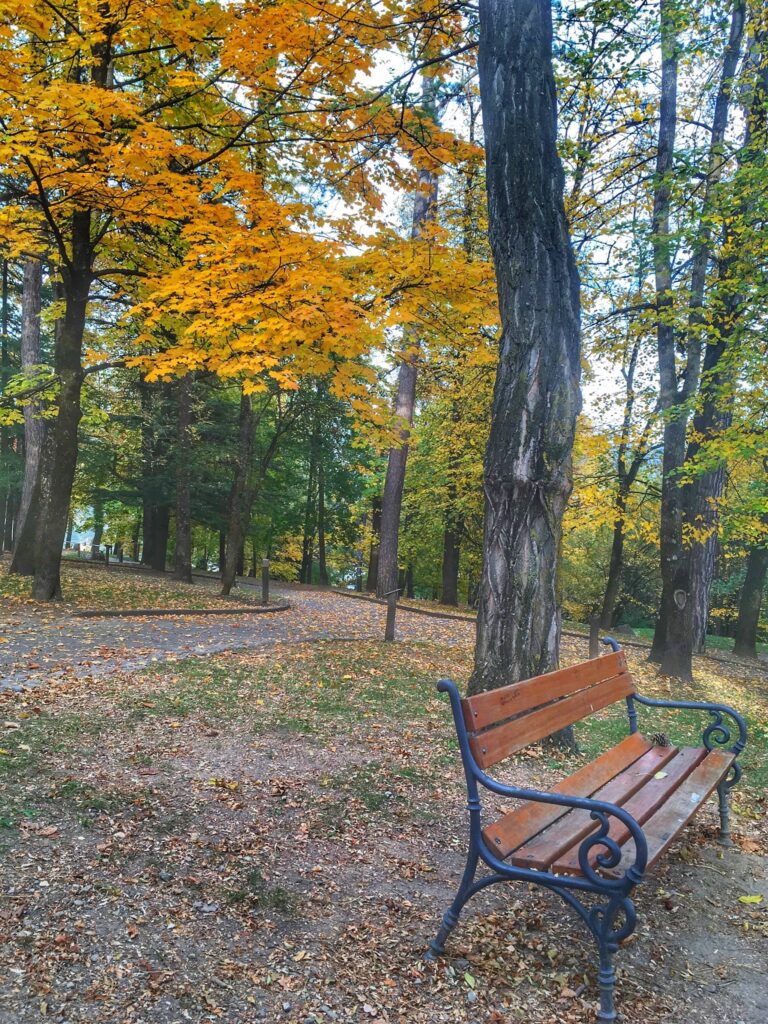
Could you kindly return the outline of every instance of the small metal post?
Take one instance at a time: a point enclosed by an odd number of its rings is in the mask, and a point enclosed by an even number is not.
[[[598,615],[591,615],[589,621],[589,659],[593,659],[599,657],[600,647],[599,632],[600,624]]]
[[[397,600],[399,592],[399,588],[384,595],[387,599],[387,612],[384,641],[387,642],[393,642],[395,638],[395,627]]]
[[[269,572],[270,560],[267,558],[262,558],[262,604],[267,605],[269,602],[269,587],[270,579]]]

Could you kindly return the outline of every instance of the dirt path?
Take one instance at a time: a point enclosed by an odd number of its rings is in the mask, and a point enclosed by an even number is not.
[[[380,639],[384,633],[385,609],[380,605],[352,601],[336,594],[290,588],[284,591],[274,586],[272,596],[288,598],[291,610],[267,615],[197,616],[83,619],[67,614],[26,610],[16,605],[0,610],[0,689],[32,686],[73,673],[99,676],[113,671],[139,668],[153,662],[244,648],[259,648],[278,641],[297,641],[319,639]],[[474,640],[474,623],[428,618],[401,610],[398,614],[397,639],[427,640],[447,644],[471,644]]]

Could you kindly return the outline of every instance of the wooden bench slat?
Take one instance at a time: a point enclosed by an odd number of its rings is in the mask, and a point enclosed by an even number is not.
[[[552,788],[553,792],[583,797],[589,796],[651,749],[652,745],[639,732],[631,735],[568,778],[561,781]],[[560,805],[540,803],[529,801],[521,807],[507,813],[484,830],[484,836],[489,847],[502,859],[527,840],[567,813],[569,809]]]
[[[491,729],[481,734],[470,737],[470,746],[474,757],[481,768],[487,768],[529,745],[563,728],[572,724],[634,692],[634,685],[629,675],[620,675],[602,682]]]
[[[663,778],[649,777],[643,786],[621,805],[627,810],[641,826],[670,798],[672,794],[707,756],[706,748],[701,748],[683,748],[663,768],[665,774]],[[560,856],[551,867],[556,873],[581,874],[578,858],[578,843]],[[609,836],[621,846],[631,837],[627,826],[617,818],[610,818]],[[594,865],[596,858],[605,848],[597,846],[590,855],[590,863]],[[597,831],[596,827],[590,831]]]
[[[564,696],[571,694],[628,671],[624,651],[619,651],[569,667],[473,696],[462,701],[466,726],[471,733]]]
[[[578,844],[588,835],[599,827],[588,810],[575,809],[569,812],[550,827],[528,841],[513,853],[512,862],[517,865],[545,870],[574,845]],[[678,752],[676,747],[653,747],[636,761],[594,793],[593,797],[613,804],[622,805],[651,779],[653,775],[673,760]]]
[[[701,806],[715,790],[737,756],[729,751],[715,750],[710,752],[661,807],[643,825],[648,848],[648,869],[652,867],[665,852]],[[631,839],[624,847],[622,860],[615,868],[604,871],[607,876],[619,876],[635,861],[635,844]]]

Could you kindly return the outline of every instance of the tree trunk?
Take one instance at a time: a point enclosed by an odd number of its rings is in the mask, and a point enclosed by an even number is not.
[[[476,693],[557,668],[560,634],[557,575],[563,513],[572,487],[571,456],[580,396],[579,281],[563,205],[563,174],[556,147],[556,93],[551,61],[552,30],[549,0],[481,0],[479,70],[485,136],[489,226],[501,310],[502,332],[484,476],[486,500],[483,573],[480,585],[475,665],[468,692]]]
[[[155,509],[145,497],[143,504],[142,519],[142,543],[141,564],[147,566],[151,566],[153,561],[154,527]]]
[[[18,521],[18,506],[19,494],[15,489],[11,489],[7,498],[2,546],[3,550],[12,550],[14,545],[15,537]]]
[[[93,496],[94,528],[94,533],[92,543],[92,558],[98,550],[101,544],[104,530],[104,519],[103,500],[101,494],[98,493]]]
[[[132,532],[132,550],[131,557],[134,562],[139,562],[141,527],[141,515],[138,514]]]
[[[174,578],[183,582],[192,583],[191,549],[191,509],[190,505],[191,463],[191,442],[190,429],[192,421],[192,377],[188,375],[179,382],[176,457],[176,495],[175,510],[176,538],[174,556]]]
[[[48,601],[61,598],[60,564],[78,455],[78,429],[81,416],[81,395],[83,379],[82,353],[87,307],[92,279],[91,264],[91,212],[87,210],[74,212],[71,221],[72,254],[68,265],[61,270],[62,288],[65,302],[63,319],[57,327],[54,360],[54,370],[59,383],[57,416],[46,428],[36,482],[30,502],[28,515],[39,515],[37,522],[33,596],[38,600]]]
[[[729,36],[723,54],[721,76],[714,109],[700,221],[692,255],[688,327],[683,339],[677,338],[671,322],[663,315],[672,303],[670,219],[671,177],[676,126],[677,59],[676,10],[667,0],[661,0],[662,87],[653,220],[653,243],[658,313],[657,342],[659,360],[660,406],[665,419],[660,532],[662,595],[650,658],[660,663],[661,673],[685,680],[691,680],[695,609],[692,580],[692,554],[686,528],[693,525],[695,498],[693,486],[679,481],[679,472],[685,463],[689,404],[698,387],[701,369],[701,332],[704,321],[704,293],[712,240],[711,193],[721,176],[724,163],[722,151],[735,72],[737,68],[746,11],[742,0],[737,0],[732,10]],[[676,345],[682,340],[686,354],[682,382],[679,386]]]
[[[406,568],[405,585],[405,596],[409,599],[414,599],[414,573],[413,564],[409,563]]]
[[[602,628],[610,628],[614,623],[614,616],[620,590],[625,536],[624,518],[626,511],[626,497],[620,486],[616,499],[616,510],[608,576],[606,584],[599,621]]]
[[[673,415],[680,403],[675,355],[675,334],[668,312],[672,302],[672,273],[670,221],[673,158],[677,123],[677,96],[678,50],[674,16],[668,0],[661,0],[661,90],[652,227],[656,300],[658,317],[657,338],[660,384],[660,407],[665,416],[663,439],[664,448],[660,522],[660,547],[662,594],[650,659],[660,661],[669,648],[668,625],[674,614],[675,569],[681,555],[682,510],[681,493],[672,476],[684,459],[686,422],[682,415]],[[684,671],[690,678],[690,651],[679,650],[678,654]],[[679,626],[685,624],[678,621],[677,634],[686,631]],[[682,618],[684,606],[678,610],[678,619]]]
[[[317,518],[319,585],[329,585],[326,558],[326,534],[325,511],[325,487],[323,454],[321,449],[318,454],[318,507]]]
[[[756,645],[761,606],[768,570],[768,546],[751,548],[747,562],[747,571],[741,593],[733,653],[745,657],[757,659]]]
[[[380,549],[379,545],[381,522],[381,499],[375,496],[372,500],[372,511],[371,522],[372,532],[368,563],[366,583],[366,591],[375,592],[378,577],[379,555]]]
[[[226,532],[223,530],[219,530],[219,571],[223,579],[226,563]]]
[[[364,551],[362,547],[358,551],[356,556],[355,577],[355,590],[362,593],[363,587],[363,579]],[[361,527],[364,533],[367,525],[368,515],[365,511],[361,517]]]
[[[0,552],[9,549],[8,540],[13,531],[15,512],[14,489],[11,478],[12,444],[8,428],[0,422],[0,477],[4,476],[3,486],[0,492]],[[9,338],[9,317],[10,307],[9,284],[9,268],[7,259],[2,260],[2,279],[0,303],[0,393],[4,393],[10,373],[10,363],[8,346]]]
[[[417,371],[415,350],[410,356],[405,356],[399,370],[395,412],[401,426],[398,432],[401,440],[401,445],[390,449],[384,488],[380,521],[380,541],[376,585],[376,593],[380,598],[397,587],[399,534],[402,500],[409,447],[408,442],[413,422],[416,394]]]
[[[227,536],[225,565],[222,574],[222,595],[228,596],[236,579],[238,565],[247,527],[246,519],[250,514],[248,503],[248,477],[252,461],[254,433],[254,414],[251,396],[242,391],[240,401],[238,444],[233,479],[230,491],[228,506],[229,516]]]
[[[458,606],[458,579],[460,559],[460,546],[463,529],[457,509],[457,493],[456,476],[458,468],[456,452],[451,444],[448,456],[445,517],[444,522],[441,599],[443,604]],[[451,420],[457,430],[462,416],[458,402],[451,402]]]
[[[42,263],[37,260],[28,260],[24,267],[21,339],[21,368],[26,369],[41,362],[40,339],[40,322],[42,279]],[[23,521],[27,514],[38,470],[45,426],[37,403],[28,403],[24,408],[24,472],[19,510],[19,521]]]
[[[451,519],[444,528],[442,569],[442,581],[441,600],[444,605],[458,606],[458,580],[460,553],[460,535],[455,523]]]
[[[416,327],[406,327],[403,335],[404,347],[398,375],[398,386],[395,405],[400,445],[390,448],[382,502],[380,538],[376,586],[377,595],[381,597],[398,587],[398,553],[401,510],[411,430],[413,425],[416,398],[417,364],[420,344]],[[437,208],[438,178],[432,171],[421,169],[418,176],[413,210],[411,239],[420,239],[427,224],[434,220]],[[436,120],[434,99],[435,80],[426,78],[423,95],[423,107]]]
[[[302,552],[302,560],[300,570],[300,582],[311,585],[314,553],[314,538],[316,530],[316,501],[318,462],[318,427],[315,419],[310,440],[310,453],[303,533]]]
[[[159,572],[165,572],[167,560],[167,551],[170,528],[170,506],[162,505],[154,508],[152,520],[153,533],[151,545],[151,558],[150,562],[151,568]]]

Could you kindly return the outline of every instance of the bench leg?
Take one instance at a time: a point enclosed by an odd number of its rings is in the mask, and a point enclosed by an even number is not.
[[[463,907],[472,894],[472,884],[474,880],[478,863],[478,852],[474,849],[470,849],[463,877],[455,898],[450,908],[446,911],[436,937],[431,941],[426,955],[426,959],[433,959],[437,956],[443,955],[445,942],[456,924],[461,911]]]
[[[720,829],[719,840],[722,845],[731,846],[732,842],[730,838],[730,790],[731,786],[724,780],[720,782],[717,788],[719,804],[720,824]]]
[[[600,1009],[597,1020],[609,1022],[616,1021],[618,1016],[615,1008],[614,995],[616,977],[612,955],[605,943],[598,940],[599,945],[600,965],[598,979],[600,998]]]
[[[586,919],[598,944],[599,962],[598,980],[600,999],[599,1021],[612,1022],[619,1020],[615,1006],[614,995],[616,980],[613,958],[619,948],[619,943],[633,932],[636,921],[634,906],[629,898],[619,892],[612,895],[607,905],[593,909]],[[623,923],[619,924],[619,917],[623,917]]]

